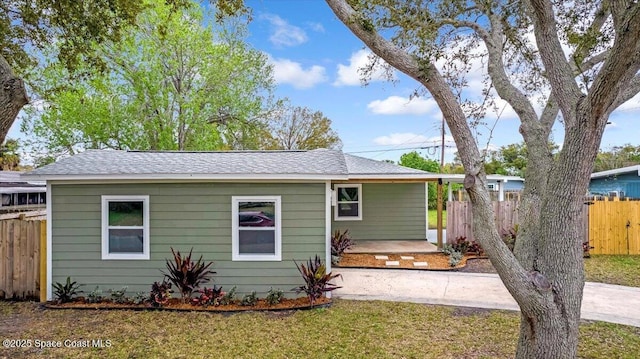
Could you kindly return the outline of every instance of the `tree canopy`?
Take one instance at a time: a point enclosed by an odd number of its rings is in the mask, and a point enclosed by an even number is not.
[[[272,116],[268,122],[268,130],[264,134],[264,143],[263,148],[274,150],[308,150],[320,148],[339,149],[342,147],[342,143],[337,133],[331,126],[331,120],[324,116],[322,112],[318,111],[314,111],[308,108],[288,105],[277,111],[272,111]]]
[[[29,102],[22,77],[36,64],[41,56],[40,50],[55,42],[59,45],[58,59],[67,69],[75,69],[79,64],[89,63],[102,68],[103,61],[93,51],[93,44],[108,41],[117,41],[135,21],[138,15],[145,7],[146,3],[142,1],[110,0],[94,1],[53,0],[14,0],[0,2],[0,83],[6,91],[0,92],[0,144],[3,140],[21,108]],[[165,2],[176,9],[184,4],[184,0],[169,0]]]
[[[107,40],[97,45],[93,51],[101,56],[106,69],[99,71],[91,64],[78,64],[74,73],[58,61],[52,61],[29,77],[43,96],[44,104],[42,111],[32,111],[23,124],[23,132],[37,134],[37,141],[45,144],[43,153],[57,155],[73,153],[84,148],[96,148],[166,150],[213,150],[229,148],[255,148],[260,145],[258,136],[266,127],[264,119],[275,105],[271,95],[273,88],[272,72],[264,54],[249,47],[243,40],[245,33],[243,26],[235,21],[228,25],[213,24],[204,17],[202,8],[195,2],[178,12],[161,0],[149,2],[137,19],[137,26],[133,27],[117,41]],[[54,55],[61,50],[56,46],[47,50]],[[77,72],[87,74],[82,77],[74,77]]]

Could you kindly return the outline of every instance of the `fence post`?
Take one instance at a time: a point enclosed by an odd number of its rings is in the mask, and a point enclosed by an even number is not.
[[[47,256],[47,241],[46,220],[42,220],[44,221],[40,221],[40,263],[39,278],[40,302],[47,302]]]

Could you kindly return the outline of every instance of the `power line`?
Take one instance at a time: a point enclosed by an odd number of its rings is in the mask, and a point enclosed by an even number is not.
[[[395,151],[413,150],[424,149],[436,149],[442,147],[439,143],[438,145],[427,146],[411,147],[400,148],[396,148],[381,150],[373,150],[359,151],[345,152],[349,154],[370,153],[376,153],[378,152],[383,153]],[[457,146],[453,145],[445,144],[444,148],[454,148]]]

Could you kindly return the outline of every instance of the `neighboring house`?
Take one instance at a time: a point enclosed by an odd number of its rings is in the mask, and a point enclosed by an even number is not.
[[[12,211],[20,211],[44,208],[46,201],[46,187],[44,182],[27,182],[20,178],[21,172],[11,171],[0,171],[0,213]]]
[[[227,290],[236,285],[240,294],[255,290],[264,295],[270,287],[279,288],[291,295],[291,288],[303,284],[294,262],[300,263],[318,254],[330,266],[330,236],[335,229],[348,229],[356,240],[425,240],[427,230],[426,207],[426,181],[437,180],[439,175],[345,154],[339,151],[320,149],[309,151],[152,152],[90,150],[35,170],[23,177],[32,180],[45,180],[47,185],[47,251],[48,299],[52,296],[51,283],[63,282],[68,276],[89,288],[116,289],[127,286],[130,293],[140,291],[148,292],[153,281],[162,281],[165,260],[171,256],[171,247],[184,253],[193,248],[194,254],[214,263],[214,284],[221,285]]]
[[[589,189],[590,195],[596,195],[614,197],[640,199],[640,165],[630,166],[606,171],[598,172],[591,174],[591,179]]]

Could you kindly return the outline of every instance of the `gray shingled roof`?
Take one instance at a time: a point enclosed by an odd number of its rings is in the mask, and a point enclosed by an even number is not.
[[[285,176],[293,178],[310,176],[329,179],[345,179],[351,174],[388,176],[417,175],[429,174],[422,171],[346,154],[336,150],[319,149],[308,151],[239,151],[205,152],[88,150],[84,152],[37,169],[27,174],[26,178],[61,178],[90,177],[94,178],[119,176],[126,177],[134,177],[147,176],[156,178],[197,177],[219,177],[240,179],[244,176],[279,177]]]
[[[386,162],[374,160],[367,158],[352,155],[348,154],[344,154],[347,168],[349,175],[378,175],[382,174],[407,175],[419,175],[428,173],[428,172],[401,166]]]

